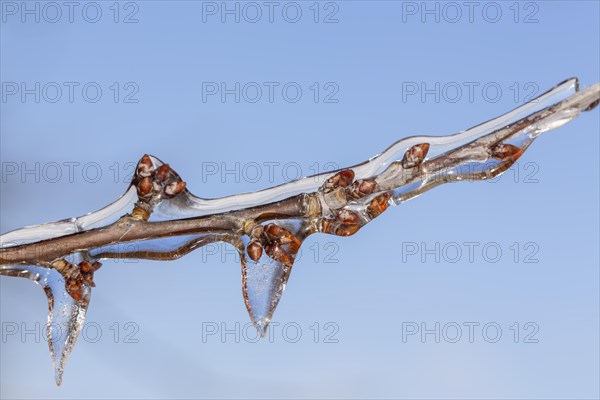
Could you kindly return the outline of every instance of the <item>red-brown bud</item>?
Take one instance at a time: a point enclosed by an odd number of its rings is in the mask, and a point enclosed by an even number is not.
[[[170,166],[168,164],[164,164],[159,167],[155,172],[155,173],[154,177],[156,181],[162,182],[166,181],[170,174],[171,170]]]
[[[173,182],[167,185],[164,190],[165,195],[170,198],[174,197],[183,191],[186,187],[186,183],[182,181],[178,181],[180,182]]]
[[[148,155],[144,155],[140,160],[137,167],[136,172],[137,176],[141,178],[147,177],[151,175],[154,171],[153,164],[151,159]]]
[[[148,177],[145,177],[138,183],[137,188],[138,195],[141,197],[145,197],[146,196],[151,192],[153,187],[153,183],[151,178],[147,176]]]
[[[340,223],[353,225],[360,224],[360,219],[358,215],[352,211],[350,210],[341,210],[337,215],[337,219]]]
[[[336,235],[345,237],[350,236],[358,232],[361,227],[360,225],[354,224],[352,225],[340,225],[335,231]]]
[[[367,212],[371,218],[375,218],[382,214],[388,207],[388,202],[391,197],[390,193],[384,193],[372,199],[367,208]]]
[[[377,185],[376,181],[372,179],[362,179],[364,180],[355,181],[352,185],[347,192],[349,196],[355,199],[359,199],[372,193],[375,189]]]
[[[293,266],[293,259],[280,245],[276,244],[269,244],[265,246],[265,250],[268,256],[274,260],[280,262],[289,267]]]
[[[261,257],[263,253],[263,249],[261,243],[256,240],[252,240],[248,245],[246,250],[248,255],[251,260],[257,262]]]
[[[85,260],[78,264],[80,269],[83,274],[87,274],[94,271],[93,265],[89,262]]]
[[[496,159],[502,160],[506,160],[515,161],[523,154],[523,150],[520,148],[511,144],[498,144],[490,149],[492,157]]]
[[[413,168],[421,164],[425,158],[428,152],[430,147],[430,143],[422,143],[413,146],[407,150],[405,154],[402,161],[402,167],[406,169]]]
[[[328,190],[333,189],[337,187],[345,187],[349,186],[353,182],[355,175],[354,170],[349,169],[338,172],[334,175],[326,180],[323,185],[323,189]]]

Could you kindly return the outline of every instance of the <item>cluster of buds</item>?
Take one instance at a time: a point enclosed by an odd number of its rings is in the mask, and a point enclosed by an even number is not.
[[[372,194],[377,190],[377,182],[373,179],[354,180],[355,174],[353,170],[350,169],[339,172],[325,181],[320,191],[323,201],[329,209],[331,217],[323,217],[318,220],[318,231],[339,236],[350,236],[356,233],[367,221],[362,221],[358,214],[350,209],[344,208],[351,201],[355,201]],[[366,209],[366,213],[370,220],[378,216],[386,210],[391,196],[389,193],[385,192],[371,199]]]
[[[291,267],[302,243],[301,240],[288,230],[273,223],[271,223],[264,226],[258,225],[253,228],[250,236],[251,238],[246,250],[249,258],[253,261],[257,262],[262,256],[264,252],[272,259],[283,264],[288,267]]]
[[[84,286],[96,287],[93,280],[94,272],[100,268],[102,264],[96,261],[92,263],[85,260],[76,265],[62,259],[53,263],[53,267],[65,278],[65,287],[70,296],[75,300],[79,302],[84,301]]]
[[[345,207],[349,202],[358,200],[377,192],[378,186],[377,181],[373,179],[354,180],[356,175],[352,169],[347,169],[339,172],[326,180],[319,191],[321,196],[322,201],[328,210],[339,210]],[[430,148],[430,143],[419,143],[409,148],[405,153],[402,160],[396,163],[404,169],[413,169],[421,165],[424,161]],[[371,200],[367,212],[369,218],[373,218],[381,214],[386,208],[385,203],[392,197],[388,194],[383,194]],[[332,212],[338,221],[343,224],[346,224],[347,214],[339,216]],[[337,229],[334,229],[329,232],[332,233]]]
[[[337,173],[325,181],[320,190],[323,200],[329,209],[336,210],[346,206],[349,201],[356,200],[369,195],[375,191],[377,184],[375,180],[371,179],[366,179],[354,181],[355,175],[354,170],[348,169]]]
[[[151,159],[148,155],[144,155],[139,162],[136,170],[136,174],[134,182],[136,186],[139,201],[137,202],[132,215],[135,218],[147,220],[154,206],[163,198],[172,198],[182,192],[186,187],[186,183],[182,181],[178,174],[169,167],[168,163],[155,168]]]
[[[335,218],[321,218],[319,221],[319,231],[324,233],[333,234],[339,236],[350,236],[357,232],[361,228],[362,224],[359,216],[354,211],[344,209],[342,210],[337,210],[333,212]]]

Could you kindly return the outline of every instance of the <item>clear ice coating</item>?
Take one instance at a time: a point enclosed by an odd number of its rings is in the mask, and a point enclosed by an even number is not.
[[[55,269],[32,266],[24,266],[19,268],[5,267],[0,267],[0,271],[3,275],[21,277],[30,279],[42,286],[48,299],[48,316],[46,328],[46,334],[55,373],[56,384],[60,386],[66,361],[69,356],[83,326],[91,292],[90,286],[86,284],[83,290],[83,296],[79,301],[74,299],[65,289],[65,278]]]
[[[254,261],[246,258],[242,266],[242,280],[243,294],[246,306],[252,321],[261,336],[265,336],[274,311],[279,301],[284,290],[291,271],[291,267],[272,259],[264,253],[258,261]]]
[[[89,301],[94,273],[100,266],[98,260],[114,258],[173,260],[209,243],[224,242],[234,245],[241,257],[243,298],[250,316],[259,333],[264,336],[288,281],[297,252],[305,238],[317,232],[342,236],[354,235],[363,226],[387,210],[389,205],[397,205],[444,183],[490,179],[502,173],[514,163],[540,134],[563,125],[583,112],[595,108],[600,100],[600,82],[580,91],[577,79],[572,77],[528,103],[504,115],[459,133],[447,136],[416,136],[402,139],[367,161],[342,170],[312,176],[264,190],[213,199],[194,197],[176,172],[156,157],[144,156],[140,161],[131,184],[123,196],[101,210],[79,217],[20,229],[0,235],[0,275],[25,277],[35,281],[45,289],[49,303],[48,328],[49,344],[56,373],[56,383],[60,384],[65,363],[82,327]]]
[[[552,89],[527,103],[501,116],[456,134],[445,136],[414,136],[399,140],[381,153],[362,163],[349,167],[354,171],[356,179],[363,179],[379,175],[395,162],[401,160],[408,149],[420,143],[430,143],[427,159],[433,159],[447,152],[465,145],[479,138],[488,137],[489,142],[495,142],[504,135],[507,140],[522,140],[527,146],[543,132],[557,128],[578,116],[581,112],[594,107],[599,97],[600,83],[595,84],[583,90],[579,91],[579,83],[575,77],[561,83]],[[187,190],[179,196],[167,202],[161,202],[154,212],[164,218],[187,218],[226,212],[278,201],[297,194],[315,192],[332,173],[324,173],[303,178],[271,188],[255,192],[245,193],[214,199],[201,198],[193,195]],[[485,152],[471,152],[470,156],[473,162],[484,163],[490,156]],[[531,116],[546,109],[547,115],[538,120],[530,119]],[[424,174],[430,179],[440,172],[438,168]],[[507,136],[507,128],[521,126],[522,128]],[[407,196],[398,196],[395,201],[401,201]]]
[[[307,233],[306,224],[299,220],[283,221],[277,224],[269,222],[254,228],[250,237],[246,236],[242,239],[244,246],[247,250],[242,256],[242,284],[243,296],[250,318],[261,336],[265,336],[271,319],[285,288],[291,272],[294,260]],[[260,249],[256,250],[250,243],[256,244]],[[259,241],[264,244],[258,245]]]

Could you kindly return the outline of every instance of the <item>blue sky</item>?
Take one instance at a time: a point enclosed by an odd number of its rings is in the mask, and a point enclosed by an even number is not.
[[[241,295],[239,266],[222,247],[205,248],[174,262],[106,262],[98,273],[84,332],[67,364],[63,386],[55,388],[47,345],[40,334],[22,334],[46,323],[46,300],[41,289],[27,280],[1,277],[1,394],[3,398],[325,397],[348,398],[597,398],[599,394],[599,119],[597,110],[539,139],[512,169],[497,181],[444,186],[394,209],[350,238],[312,236],[304,245],[274,319],[277,325],[270,339],[255,343]],[[148,152],[171,164],[197,196],[214,197],[260,189],[298,177],[363,161],[404,136],[451,134],[502,114],[569,77],[578,76],[583,87],[600,80],[600,7],[593,1],[475,2],[471,9],[462,2],[341,1],[337,2],[204,2],[188,1],[82,2],[76,4],[2,1],[0,78],[2,82],[0,156],[2,164],[0,231],[81,215],[106,205],[125,191],[133,162]],[[9,326],[20,330],[9,336]]]

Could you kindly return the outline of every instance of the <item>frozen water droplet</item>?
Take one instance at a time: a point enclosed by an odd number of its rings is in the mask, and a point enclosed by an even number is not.
[[[275,261],[263,253],[263,256],[256,262],[246,258],[246,262],[242,267],[242,273],[243,291],[245,303],[253,323],[261,336],[262,337],[266,336],[266,331],[278,303],[284,290],[291,271],[291,267],[287,267],[283,263]]]
[[[293,235],[294,239],[290,241],[289,237],[278,240],[269,241],[262,236],[264,249],[261,256],[256,262],[249,257],[247,250],[242,256],[242,284],[244,300],[251,319],[262,338],[265,336],[274,313],[284,291],[292,269],[293,262],[302,242],[308,234],[305,228],[306,222],[299,220],[280,222],[276,223],[285,233]],[[250,241],[247,236],[242,239],[246,249]]]
[[[46,333],[55,373],[55,380],[57,385],[61,384],[65,364],[78,337],[84,322],[91,292],[91,288],[88,284],[83,285],[81,300],[77,301],[66,291],[64,278],[56,269],[34,266],[10,266],[0,268],[0,275],[23,277],[30,279],[41,285],[48,297],[48,320]]]

